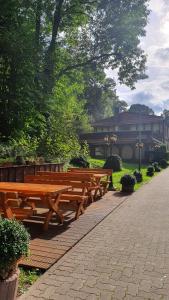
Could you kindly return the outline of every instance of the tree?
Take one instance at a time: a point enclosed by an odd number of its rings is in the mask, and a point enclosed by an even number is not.
[[[132,113],[139,113],[147,115],[154,115],[154,111],[149,107],[145,105],[139,104],[134,104],[132,105],[131,105],[128,111]]]
[[[116,85],[114,80],[110,78],[107,78],[105,73],[103,69],[98,68],[95,66],[92,67],[87,65],[84,71],[84,85],[85,85],[83,94],[85,99],[86,103],[85,107],[89,116],[91,121],[95,121],[95,120],[107,117],[112,116],[112,112],[113,108],[115,102],[118,98],[116,94],[116,88],[115,90]]]
[[[144,76],[146,57],[140,47],[140,37],[145,35],[145,28],[148,13],[147,0],[112,0],[47,0],[19,0],[7,0],[2,3],[1,10],[1,45],[0,59],[1,63],[0,72],[0,103],[1,107],[0,118],[0,139],[7,140],[13,138],[19,138],[22,134],[33,137],[37,136],[51,146],[54,138],[61,144],[57,126],[64,130],[62,136],[66,136],[62,146],[66,145],[69,133],[74,132],[69,140],[77,140],[77,134],[87,123],[87,111],[95,118],[109,113],[116,98],[114,81],[105,78],[104,68],[118,69],[119,81],[133,88],[136,81]],[[68,106],[71,117],[69,122],[69,118],[63,116]],[[69,102],[74,101],[76,110],[70,109]],[[79,113],[85,116],[83,120],[79,117]],[[49,133],[49,119],[52,125]],[[64,102],[63,106],[57,101]],[[62,110],[57,108],[61,105]],[[107,104],[109,108],[107,112]]]
[[[115,101],[113,108],[114,115],[117,111],[117,113],[128,111],[127,110],[128,105],[126,101],[122,100],[119,100]]]

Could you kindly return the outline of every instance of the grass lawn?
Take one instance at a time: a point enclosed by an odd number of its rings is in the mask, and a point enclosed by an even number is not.
[[[115,187],[119,190],[121,189],[120,179],[123,175],[128,174],[133,174],[134,170],[138,169],[138,164],[132,163],[123,163],[123,167],[122,171],[117,172],[113,173],[113,183]],[[142,165],[142,169],[141,170],[143,177],[143,182],[139,183],[138,182],[135,186],[135,190],[136,190],[145,183],[150,181],[152,177],[147,176],[146,174],[147,166],[149,165]],[[91,165],[91,167],[103,167],[105,161],[104,160],[94,159],[90,159],[89,161]],[[159,173],[155,173],[156,176]]]

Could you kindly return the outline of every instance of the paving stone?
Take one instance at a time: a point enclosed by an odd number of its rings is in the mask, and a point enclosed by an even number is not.
[[[169,169],[167,169],[158,176],[153,178],[151,182],[129,197],[122,203],[119,197],[114,203],[112,200],[112,194],[109,193],[104,197],[115,206],[116,201],[116,210],[112,211],[108,205],[107,210],[110,214],[89,233],[82,239],[49,270],[38,281],[20,300],[41,299],[77,300],[81,299],[98,300],[169,300],[169,211],[168,199],[169,191],[169,186],[168,182],[169,174]],[[94,210],[99,204],[99,202],[91,210],[88,217],[90,217],[89,224],[95,224],[104,217],[102,213],[100,218]],[[73,227],[75,237],[79,238],[77,226],[84,231],[84,227],[83,219],[81,217]],[[71,233],[64,233],[65,242],[60,236],[60,243],[66,242],[66,239],[71,239]],[[118,200],[121,205],[117,207]]]

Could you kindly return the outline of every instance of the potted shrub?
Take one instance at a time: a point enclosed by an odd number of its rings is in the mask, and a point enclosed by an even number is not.
[[[136,180],[138,183],[142,182],[143,179],[142,174],[139,170],[135,170],[133,174],[135,176]]]
[[[29,235],[24,226],[15,220],[4,219],[0,218],[0,276],[0,299],[7,300],[14,300],[16,297],[18,282],[19,272],[18,267],[18,263],[20,259],[28,254],[29,240]]]
[[[147,176],[148,176],[152,177],[154,174],[154,167],[152,166],[148,166],[147,170],[147,174],[146,172]]]
[[[134,192],[134,188],[136,181],[135,177],[131,175],[127,174],[123,176],[122,175],[120,182],[122,185],[122,190],[120,191],[125,192],[130,192],[128,193]]]

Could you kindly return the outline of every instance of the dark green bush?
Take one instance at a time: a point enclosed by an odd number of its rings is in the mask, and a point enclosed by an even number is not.
[[[8,278],[16,269],[17,263],[20,258],[28,255],[29,241],[29,235],[24,226],[20,223],[15,220],[4,219],[0,218],[0,280],[2,280]]]
[[[71,158],[70,164],[71,164],[77,167],[88,168],[90,166],[89,162],[82,157],[77,157],[72,159]]]
[[[148,166],[147,169],[147,174],[146,172],[147,176],[153,176],[154,174],[154,167],[152,166]]]
[[[135,177],[129,174],[126,174],[122,176],[120,180],[120,182],[122,185],[129,186],[134,186],[136,182],[136,181]]]
[[[155,173],[156,172],[160,172],[161,171],[161,167],[160,169],[158,162],[153,162],[152,165],[154,168]]]
[[[136,170],[135,170],[133,174],[135,177],[137,182],[139,183],[143,181],[142,173],[140,171]]]
[[[125,174],[127,175],[122,176],[120,182],[122,184],[122,188],[121,191],[125,193],[130,193],[134,192],[134,188],[136,181],[135,177],[129,174]]]
[[[113,169],[114,173],[115,172],[121,171],[122,167],[122,161],[120,157],[121,156],[115,155],[113,155],[107,158],[105,163],[103,167],[103,169]]]
[[[168,162],[164,159],[163,158],[160,162],[161,169],[162,168],[166,168],[168,166]]]

